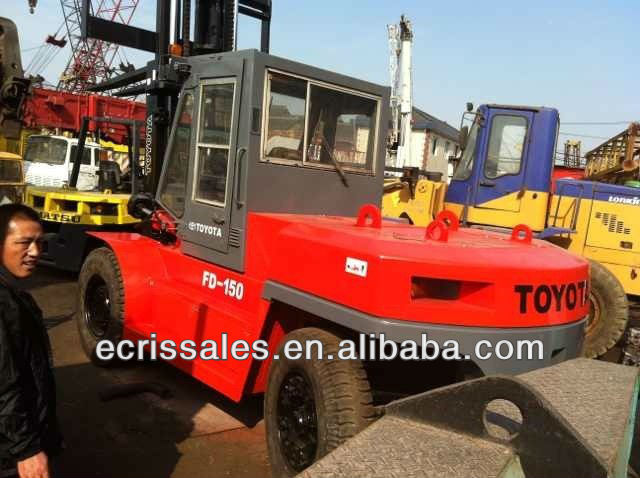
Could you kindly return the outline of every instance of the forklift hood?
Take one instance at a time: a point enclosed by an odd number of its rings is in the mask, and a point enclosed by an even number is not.
[[[589,266],[586,260],[544,241],[474,229],[450,227],[444,237],[435,237],[432,226],[425,228],[384,220],[367,224],[348,217],[267,213],[249,213],[246,235],[246,260],[243,275],[228,269],[230,275],[251,283],[286,287],[297,294],[318,298],[373,317],[426,324],[494,328],[525,328],[554,326],[579,322],[589,314]],[[109,244],[118,257],[126,279],[142,283],[157,282],[197,288],[201,287],[202,274],[211,264],[182,253],[185,242],[167,244],[132,233],[90,233]],[[140,254],[140,250],[145,250],[143,264]]]
[[[380,225],[358,226],[353,218],[280,214],[250,214],[249,238],[248,270],[262,270],[265,280],[274,281],[378,317],[437,324],[492,327],[529,327],[559,325],[578,321],[588,315],[588,263],[583,259],[544,241],[512,238],[504,234],[465,228],[449,231],[446,241],[428,238],[425,228],[384,220]]]

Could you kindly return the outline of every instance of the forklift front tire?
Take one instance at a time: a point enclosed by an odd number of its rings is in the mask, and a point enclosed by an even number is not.
[[[376,417],[369,381],[361,362],[357,360],[339,360],[337,355],[340,340],[337,336],[318,328],[303,328],[287,334],[277,353],[279,359],[274,359],[270,367],[264,406],[267,444],[273,477],[289,477],[297,474],[369,425]],[[286,342],[295,340],[303,345],[301,359],[295,360],[285,358],[284,349]],[[316,344],[310,344],[311,339],[322,343],[323,358],[318,360]],[[311,351],[310,359],[306,359],[307,348]]]
[[[83,265],[78,279],[79,289],[79,301],[75,318],[82,346],[89,359],[96,365],[104,367],[117,365],[119,361],[115,357],[110,360],[104,360],[96,355],[97,343],[103,340],[109,340],[115,347],[122,337],[124,312],[124,288],[120,268],[116,257],[112,250],[105,247],[101,247],[92,251],[88,256]]]
[[[624,333],[627,325],[629,314],[629,305],[624,289],[618,280],[611,272],[598,262],[590,260],[591,283],[590,294],[590,311],[586,328],[583,355],[588,358],[595,358],[601,356],[614,347]]]

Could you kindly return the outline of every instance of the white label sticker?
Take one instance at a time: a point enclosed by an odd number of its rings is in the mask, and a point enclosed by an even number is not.
[[[367,277],[367,270],[368,262],[349,257],[346,257],[345,272],[359,276],[363,277]]]

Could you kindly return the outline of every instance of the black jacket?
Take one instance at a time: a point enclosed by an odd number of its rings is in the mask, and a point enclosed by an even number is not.
[[[19,289],[17,281],[4,267],[0,266],[0,470],[14,468],[17,462],[43,451],[50,455],[55,454],[60,449],[61,439],[56,414],[56,393],[51,358],[51,349],[48,336],[43,323],[42,312],[29,294]]]

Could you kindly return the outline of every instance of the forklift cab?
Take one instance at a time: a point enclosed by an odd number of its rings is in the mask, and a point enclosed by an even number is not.
[[[189,76],[181,91],[156,196],[156,201],[174,217],[183,253],[241,272],[245,269],[245,244],[248,214],[260,212],[302,214],[356,215],[360,206],[366,203],[380,204],[383,190],[385,139],[389,98],[388,88],[252,50],[189,57],[184,59],[189,69]]]
[[[510,228],[523,223],[529,225],[533,231],[539,232],[545,229],[551,191],[551,179],[559,122],[559,115],[557,109],[498,105],[483,105],[478,108],[468,136],[467,144],[454,174],[445,198],[446,207],[459,214],[466,223],[503,228]]]

